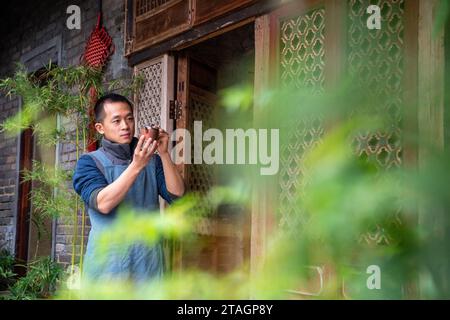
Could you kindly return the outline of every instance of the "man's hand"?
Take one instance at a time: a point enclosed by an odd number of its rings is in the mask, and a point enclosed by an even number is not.
[[[182,196],[185,191],[183,180],[170,158],[168,151],[168,142],[169,134],[160,128],[160,139],[153,141],[150,139],[144,142],[145,136],[141,136],[134,152],[133,160],[126,170],[120,175],[118,179],[100,191],[97,196],[97,205],[100,212],[104,214],[108,214],[121,202],[141,171],[148,163],[157,148],[161,158],[165,175],[165,180],[168,191],[177,196]]]
[[[157,148],[158,152],[160,155],[167,154],[168,152],[169,135],[165,130],[161,129],[163,128],[155,127],[159,129],[158,147]]]
[[[169,139],[169,135],[166,131],[158,127],[159,131],[158,145],[157,149],[160,156],[162,162],[165,179],[166,186],[168,191],[173,194],[177,196],[182,196],[185,191],[184,183],[182,178],[171,159],[168,150]]]
[[[100,212],[104,214],[108,214],[121,202],[141,171],[148,163],[158,146],[157,141],[152,141],[151,138],[145,142],[143,134],[140,138],[135,150],[133,160],[130,165],[119,177],[119,178],[100,191],[97,196],[97,205]]]
[[[150,138],[146,141],[144,140],[146,136],[142,135],[141,135],[134,152],[134,156],[131,165],[138,169],[139,171],[143,169],[148,163],[158,146],[158,141],[154,140],[153,142],[152,138]]]

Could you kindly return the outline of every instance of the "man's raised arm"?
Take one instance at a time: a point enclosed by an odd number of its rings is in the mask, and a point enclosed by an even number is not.
[[[150,139],[144,143],[144,136],[141,136],[134,152],[133,160],[128,167],[119,177],[119,178],[100,191],[97,196],[97,207],[100,212],[104,214],[108,214],[122,201],[141,171],[148,163],[155,151],[158,145],[157,141],[153,141]]]

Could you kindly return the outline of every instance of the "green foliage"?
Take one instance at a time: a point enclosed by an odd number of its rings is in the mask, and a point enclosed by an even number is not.
[[[205,218],[213,212],[222,204],[226,204],[245,205],[248,201],[248,193],[244,192],[242,185],[237,185],[233,188],[221,187],[214,187],[205,196],[200,196],[196,194],[189,194],[177,200],[169,207],[165,209],[164,215],[160,215],[159,210],[154,212],[139,211],[126,207],[120,207],[117,219],[114,224],[103,233],[99,240],[98,244],[100,252],[107,253],[109,247],[121,248],[125,250],[133,244],[139,242],[151,246],[164,238],[169,239],[178,239],[183,238],[186,240],[192,232],[195,225],[199,223],[200,219]],[[101,258],[99,255],[99,263],[102,263]]]
[[[38,184],[39,188],[35,189],[30,195],[30,199],[35,207],[35,211],[41,218],[57,218],[69,214],[73,206],[75,200],[75,196],[73,192],[69,187],[67,183],[72,177],[72,170],[64,170],[60,168],[49,167],[37,161],[33,160],[33,165],[32,170],[24,170],[23,175],[23,182],[32,181]],[[55,193],[53,197],[48,196],[54,192]]]
[[[6,96],[11,98],[15,96],[21,97],[23,102],[21,112],[7,119],[1,124],[0,129],[9,135],[13,136],[19,134],[21,130],[31,127],[42,144],[54,145],[66,138],[66,132],[62,129],[55,128],[50,119],[57,114],[71,118],[79,128],[86,128],[90,120],[88,110],[91,100],[91,93],[93,89],[100,95],[104,94],[103,75],[98,69],[85,66],[71,66],[65,67],[55,66],[50,62],[40,74],[30,75],[23,65],[18,64],[14,76],[0,80],[0,90],[5,92]],[[112,90],[121,89],[124,94],[133,95],[143,83],[142,76],[137,76],[131,80],[118,79],[110,83],[107,89]]]
[[[62,267],[56,263],[51,261],[51,257],[45,257],[30,263],[29,262],[27,275],[19,279],[14,285],[10,287],[10,294],[3,298],[9,300],[28,300],[40,298],[49,298],[54,292],[63,273]]]
[[[17,275],[13,272],[14,263],[15,261],[14,256],[9,253],[6,249],[2,249],[0,252],[0,291],[1,291],[7,288],[13,282],[13,278]]]
[[[450,2],[447,0],[440,0],[438,7],[437,14],[436,18],[434,22],[433,35],[434,37],[438,36],[439,33],[444,31],[446,23],[448,23],[450,15]]]
[[[298,142],[292,132],[300,120],[309,119],[320,122],[326,129],[316,144],[311,144],[301,156],[302,168],[296,182],[299,187],[292,191],[296,209],[292,221],[299,220],[303,223],[290,223],[272,234],[265,244],[267,250],[260,266],[248,273],[248,261],[232,272],[219,276],[197,270],[185,270],[166,275],[161,281],[143,283],[137,287],[127,282],[104,281],[84,282],[78,291],[61,291],[57,298],[145,299],[284,299],[292,297],[288,290],[307,287],[313,279],[311,275],[311,266],[324,266],[334,274],[327,279],[320,298],[343,299],[344,286],[351,299],[399,299],[411,297],[404,294],[408,285],[420,283],[421,298],[449,298],[450,263],[449,259],[450,231],[448,182],[450,178],[448,167],[450,156],[449,151],[435,150],[428,142],[419,141],[416,133],[404,130],[402,140],[414,148],[420,147],[428,150],[427,159],[421,159],[420,170],[403,165],[397,168],[380,168],[375,159],[358,155],[353,144],[355,136],[390,132],[396,124],[383,108],[395,98],[381,94],[377,83],[366,84],[357,77],[344,80],[334,89],[328,87],[326,93],[318,96],[297,88],[277,88],[267,89],[253,101],[251,88],[244,86],[223,91],[221,104],[239,116],[239,112],[246,112],[254,104],[258,106],[258,127],[280,129],[280,150]],[[151,245],[163,238],[187,241],[201,218],[224,203],[250,206],[251,202],[265,202],[266,193],[258,193],[260,186],[279,185],[277,178],[254,176],[251,182],[255,189],[254,198],[249,197],[248,182],[241,177],[241,185],[213,188],[207,195],[191,194],[179,200],[161,216],[158,212],[138,212],[126,207],[119,211],[117,221],[101,236],[100,245],[105,253],[109,246],[123,246],[124,250],[133,243],[142,242]],[[378,265],[382,271],[382,289],[373,291],[366,287],[368,265]],[[381,230],[385,240],[381,243],[367,243],[362,236],[374,230]],[[448,18],[449,6],[447,1],[442,1],[436,28],[442,28]],[[32,106],[25,118],[32,119],[36,107]],[[121,87],[120,82],[112,82],[113,87]]]
[[[246,111],[252,107],[253,99],[253,86],[246,84],[248,85],[237,86],[231,87],[223,90],[220,94],[222,103],[226,110],[230,112],[237,111]]]
[[[292,128],[292,119],[321,118],[322,122],[331,124],[317,144],[311,146],[302,156],[302,168],[304,175],[298,177],[298,184],[303,186],[295,191],[297,214],[306,222],[302,224],[291,223],[272,235],[268,242],[263,266],[248,273],[248,261],[230,273],[219,276],[197,270],[186,270],[165,275],[162,281],[148,282],[138,286],[128,283],[109,281],[84,282],[80,291],[73,292],[75,298],[90,299],[244,299],[251,297],[258,299],[286,299],[292,297],[290,290],[307,287],[315,278],[311,273],[311,266],[325,266],[335,274],[324,283],[320,298],[341,299],[345,280],[345,293],[356,299],[405,299],[405,286],[417,282],[417,278],[425,279],[423,298],[444,298],[449,296],[445,282],[448,276],[449,221],[448,217],[449,199],[447,186],[450,179],[446,166],[450,160],[449,153],[429,153],[429,165],[421,167],[420,173],[406,166],[387,169],[380,168],[375,159],[356,156],[352,142],[355,135],[389,131],[393,127],[388,114],[379,111],[379,107],[389,101],[389,96],[375,98],[369,93],[377,88],[368,88],[355,81],[349,80],[333,91],[321,96],[313,96],[300,90],[280,89],[269,91],[262,100],[262,126],[266,128],[280,128],[281,148],[292,142],[289,132]],[[189,239],[199,218],[223,204],[250,205],[250,191],[244,188],[248,183],[241,178],[241,184],[213,188],[207,195],[190,195],[168,209],[164,216],[157,214],[144,214],[127,210],[121,212],[116,223],[104,235],[101,242],[105,252],[109,245],[121,245],[125,248],[138,240],[151,244],[163,237],[183,240],[184,245],[189,246]],[[367,275],[366,268],[371,265],[378,265],[382,271],[382,290],[369,290],[366,285]],[[365,242],[362,236],[376,229],[382,230],[387,243],[372,244]],[[259,185],[279,184],[276,179],[254,175],[253,182],[257,192]],[[412,223],[422,214],[435,225]],[[405,139],[417,143],[416,136],[405,131]],[[263,201],[263,196],[256,193],[256,201]],[[59,298],[65,298],[67,293],[60,292]],[[285,107],[280,113],[280,105]]]
[[[49,129],[42,125],[42,121],[53,115],[59,114],[69,116],[78,113],[85,114],[89,105],[89,89],[91,86],[101,93],[101,73],[97,70],[82,66],[62,68],[54,66],[51,62],[45,68],[44,76],[34,76],[29,74],[24,66],[19,64],[16,72],[13,77],[0,80],[0,90],[4,91],[7,97],[20,96],[23,102],[21,112],[6,120],[1,127],[3,131],[10,135],[17,135],[20,131],[29,127],[33,128],[36,132],[42,133],[45,137],[44,141],[56,143],[57,138],[52,139],[48,138],[51,133],[56,137],[60,136],[60,132]],[[86,124],[87,118],[85,116],[82,123]]]
[[[23,182],[33,182],[35,186],[29,196],[30,200],[33,204],[33,214],[30,219],[36,227],[38,234],[36,247],[39,243],[43,236],[50,237],[49,231],[45,226],[45,221],[58,218],[68,219],[72,211],[77,196],[70,187],[69,181],[72,175],[72,170],[64,170],[60,168],[50,167],[43,164],[38,161],[33,160],[32,170],[23,170]]]
[[[103,74],[97,69],[84,66],[71,66],[65,67],[55,66],[51,62],[42,70],[30,75],[23,65],[18,64],[15,74],[11,77],[0,80],[0,89],[8,98],[19,97],[22,102],[20,111],[0,124],[0,130],[7,136],[16,136],[26,129],[31,128],[37,144],[41,146],[54,146],[61,142],[74,144],[78,150],[86,150],[86,133],[89,122],[89,109],[92,103],[92,93],[102,95],[104,91]],[[43,236],[50,234],[44,225],[47,220],[57,218],[68,218],[70,214],[79,209],[77,205],[78,197],[73,191],[69,181],[72,176],[72,171],[67,171],[57,167],[53,168],[34,160],[32,169],[23,171],[24,182],[33,182],[33,191],[28,195],[33,205],[32,221],[37,228],[38,236],[35,253]],[[53,291],[56,280],[60,274],[60,268],[46,257],[29,265],[30,271],[26,277],[19,280],[11,289],[11,298],[18,299],[28,299],[40,297],[46,297]],[[129,81],[118,79],[109,85],[108,90],[122,90],[123,94],[132,95],[142,85],[142,77],[138,76]],[[69,118],[73,126],[73,133],[63,128],[57,128],[55,119],[58,115]],[[4,276],[13,276],[5,270]]]
[[[131,81],[126,81],[123,79],[116,79],[111,81],[108,86],[108,91],[112,91],[117,92],[127,97],[131,97],[141,88],[144,83],[144,76],[141,74],[136,74]]]

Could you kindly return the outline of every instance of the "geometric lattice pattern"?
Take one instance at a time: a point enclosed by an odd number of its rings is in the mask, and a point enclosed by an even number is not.
[[[214,127],[214,106],[212,103],[208,103],[202,99],[197,99],[196,95],[192,93],[190,98],[189,111],[189,122],[188,129],[191,134],[191,163],[188,168],[189,168],[188,190],[199,194],[203,198],[211,189],[215,184],[215,178],[216,174],[215,170],[215,166],[204,164],[194,164],[194,145],[193,141],[194,135],[194,121],[202,121],[202,132]],[[208,219],[203,219],[200,223],[201,225],[197,226],[196,231],[200,234],[212,234],[214,227],[212,220]],[[205,206],[210,207],[211,204],[205,203]],[[202,150],[205,146],[208,143],[203,143]],[[203,210],[206,208],[198,208]]]
[[[168,2],[172,0],[137,0],[136,9],[137,14],[138,16],[148,12],[159,7]]]
[[[146,125],[160,125],[161,117],[162,78],[162,62],[158,62],[140,70],[140,74],[144,77],[144,84],[139,90],[137,114],[137,130],[139,130]]]
[[[194,164],[194,143],[191,143],[191,160],[189,185],[192,191],[197,191],[203,194],[207,193],[213,185],[212,176],[209,169],[213,166],[200,164]],[[213,106],[206,104],[205,102],[195,98],[195,96],[191,96],[189,130],[191,134],[191,138],[193,138],[193,129],[194,121],[202,121],[202,130],[203,132],[212,127],[212,112]]]
[[[319,144],[324,133],[322,122],[318,119],[302,119],[298,121],[296,127],[289,131],[289,142],[285,144],[281,147],[280,163],[279,186],[280,189],[278,210],[280,215],[279,226],[292,228],[294,226],[301,228],[308,222],[308,217],[307,213],[301,211],[302,206],[298,205],[297,201],[301,200],[303,196],[303,191],[308,182],[308,173],[303,164],[305,155],[307,151]]]
[[[391,128],[390,132],[364,133],[355,138],[354,144],[359,155],[375,160],[381,168],[397,167],[401,165],[402,145],[400,141],[401,137],[402,105],[402,91],[401,82],[403,75],[404,43],[403,35],[404,29],[404,0],[391,1],[381,0],[369,3],[379,5],[381,9],[382,25],[381,30],[368,30],[363,17],[367,17],[366,11],[369,1],[359,0],[349,0],[349,16],[348,43],[349,47],[348,60],[349,72],[368,84],[373,83],[377,90],[374,95],[390,97],[390,101],[380,107],[380,111],[388,114],[390,118]]]
[[[311,90],[311,94],[321,94],[324,89],[324,48],[325,10],[321,7],[300,16],[285,20],[280,23],[280,78],[282,86],[294,87],[300,89]],[[289,226],[304,227],[308,220],[308,214],[303,212],[297,201],[301,200],[304,188],[308,182],[307,173],[304,169],[303,158],[307,151],[320,142],[323,135],[323,125],[321,120],[316,118],[309,119],[296,119],[288,133],[288,141],[281,146],[279,181],[279,224],[281,228]]]
[[[404,0],[380,0],[376,1],[360,0],[348,0],[348,15],[349,27],[347,32],[348,46],[348,70],[350,74],[357,77],[362,83],[373,84],[373,96],[390,97],[380,108],[376,111],[388,115],[389,129],[385,132],[362,132],[355,137],[353,141],[354,150],[357,155],[376,164],[381,171],[401,166],[402,162],[402,109],[403,101],[402,80],[404,72]],[[368,30],[366,23],[368,15],[365,9],[371,4],[377,5],[381,8],[382,24],[381,29]],[[371,243],[385,244],[389,243],[389,238],[381,227],[377,226],[372,231],[362,235],[362,240]],[[393,221],[399,221],[398,217],[394,217]]]
[[[280,23],[280,50],[280,64],[281,70],[280,77],[282,85],[295,86],[301,88],[308,88],[316,92],[323,92],[324,86],[324,48],[325,10],[321,8],[295,18],[286,19]]]

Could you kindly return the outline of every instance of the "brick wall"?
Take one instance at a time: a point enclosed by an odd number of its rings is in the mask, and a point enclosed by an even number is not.
[[[130,78],[132,72],[123,56],[124,52],[123,43],[124,17],[124,1],[119,0],[104,1],[103,8],[103,19],[105,27],[112,38],[115,45],[115,53],[111,58],[105,72],[105,78],[107,82],[118,78]],[[55,260],[66,266],[71,263],[72,253],[72,241],[74,236],[74,230],[77,229],[76,235],[78,244],[75,248],[75,260],[79,261],[81,250],[80,246],[81,242],[82,230],[81,225],[82,223],[81,208],[78,212],[78,225],[75,229],[73,222],[74,218],[64,219],[59,219],[57,222],[55,238]],[[82,29],[79,31],[70,31],[67,42],[67,59],[66,63],[70,65],[77,65],[80,56],[84,50],[86,41],[97,21],[96,1],[90,1],[90,6],[86,10],[82,8],[85,13],[86,20],[82,20]],[[76,161],[76,148],[75,144],[61,144],[60,149],[60,165],[68,170],[74,168]],[[90,228],[89,218],[86,212],[86,226],[84,232],[84,253]],[[70,119],[62,119],[62,126],[69,129],[71,125]],[[84,204],[80,203],[80,209]]]
[[[48,62],[49,58],[56,59],[60,57],[59,65],[65,66],[78,64],[86,42],[97,20],[97,0],[47,0],[41,1],[20,0],[5,6],[0,14],[0,78],[11,75],[14,70],[14,63],[25,57],[29,58],[28,65],[35,69]],[[12,251],[14,247],[16,203],[15,198],[16,182],[18,174],[16,157],[18,145],[18,138],[8,139],[0,132],[0,248],[6,247]],[[116,51],[105,70],[105,79],[108,81],[119,78],[130,78],[132,71],[123,55],[124,0],[103,0],[104,23],[115,44]],[[244,258],[248,256],[248,240],[241,237],[215,237],[213,245],[199,253],[205,257],[198,258],[196,262],[214,268],[218,272],[225,272],[242,263]],[[71,262],[74,230],[77,229],[76,263],[80,260],[81,212],[77,213],[78,226],[74,229],[73,218],[75,210],[75,204],[72,212],[65,213],[68,218],[60,219],[55,223],[54,246],[53,254],[56,261],[67,267]],[[73,169],[76,162],[76,149],[73,143],[64,143],[60,145],[58,158],[61,166],[66,169]],[[66,8],[72,4],[79,5],[81,9],[81,30],[70,30],[66,28]],[[17,112],[18,100],[9,101],[0,94],[0,121]],[[61,39],[61,47],[59,51],[54,48],[48,51],[36,52],[36,50],[56,38]],[[61,126],[73,133],[75,129],[70,119],[61,119]],[[83,237],[85,246],[89,232],[89,219],[86,215],[86,226]],[[253,31],[242,41],[251,42]],[[240,227],[249,224],[239,223]],[[213,257],[215,262],[210,262]]]
[[[17,138],[6,137],[4,134],[0,133],[0,248],[7,248],[11,251],[14,246],[14,204],[15,206],[14,197],[17,177],[16,170]],[[7,101],[5,97],[0,97],[0,122],[12,115],[16,112],[18,101],[17,99]]]
[[[97,0],[76,0],[42,1],[20,0],[10,4],[2,4],[2,13],[0,13],[1,36],[0,47],[0,78],[11,76],[14,71],[15,63],[25,57],[30,60],[26,63],[31,72],[48,62],[50,58],[54,61],[60,56],[59,65],[66,66],[79,64],[79,58],[84,50],[86,42],[97,21]],[[16,204],[17,158],[18,138],[8,138],[0,132],[0,248],[7,248],[12,252],[14,248]],[[124,0],[104,0],[103,5],[103,21],[115,44],[115,52],[105,70],[105,80],[109,81],[118,78],[129,78],[132,73],[123,55],[124,5]],[[71,261],[71,244],[74,229],[70,220],[64,219],[59,219],[56,224],[55,244],[54,251],[55,260],[65,265]],[[72,169],[76,161],[75,146],[71,144],[60,144],[59,161],[65,169]],[[69,30],[66,26],[67,13],[66,8],[73,4],[81,7],[81,30]],[[0,94],[0,122],[17,112],[19,104],[17,99],[11,101]],[[49,51],[37,52],[37,49],[57,38],[61,39],[60,51],[53,48]],[[61,119],[61,125],[74,130],[69,119]],[[89,219],[85,233],[86,237],[89,231]],[[76,252],[81,252],[78,246]],[[78,229],[81,233],[81,224]],[[84,242],[86,246],[87,237]]]

